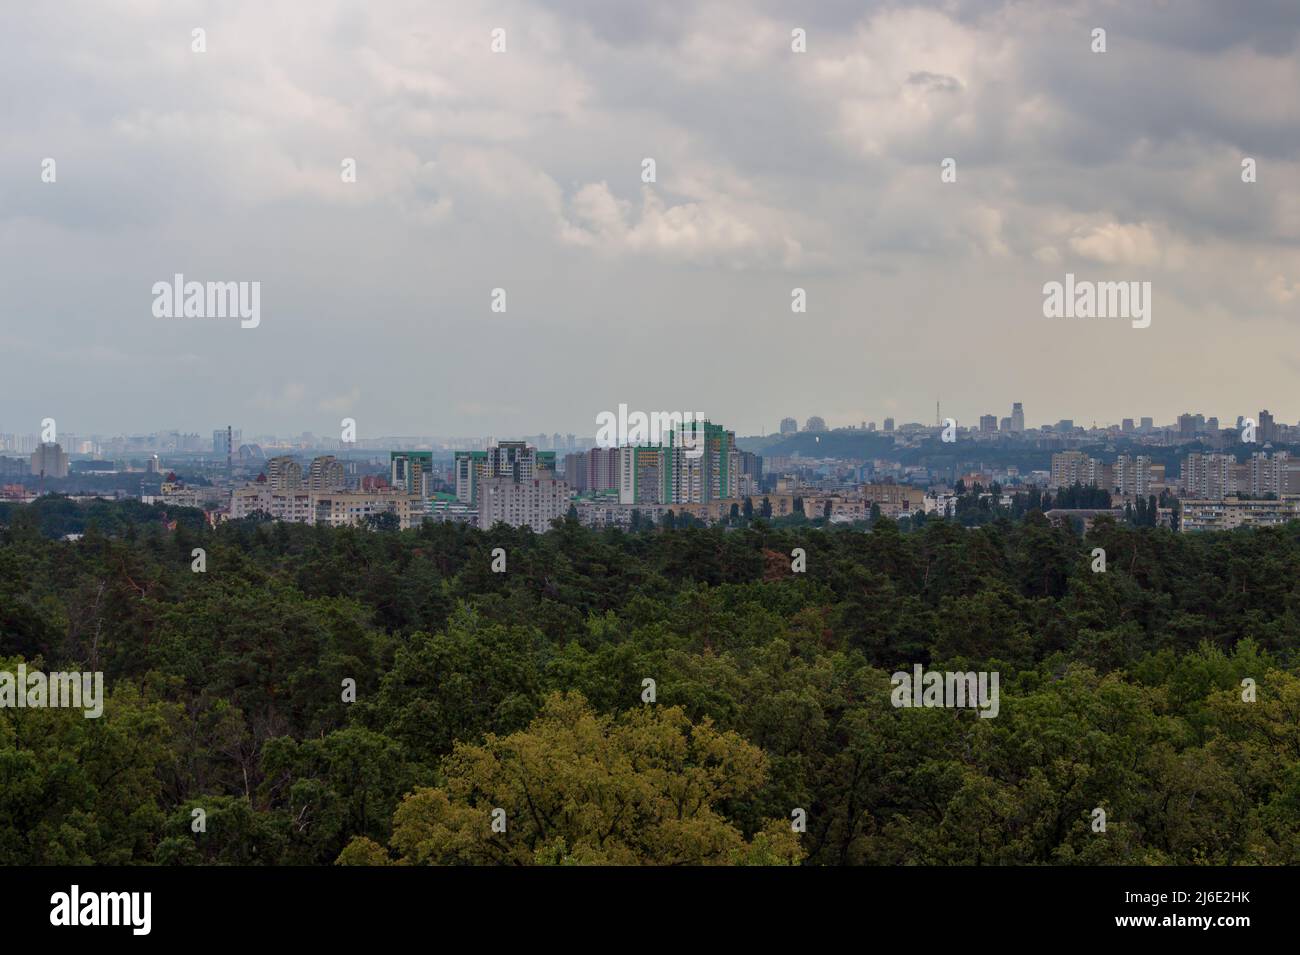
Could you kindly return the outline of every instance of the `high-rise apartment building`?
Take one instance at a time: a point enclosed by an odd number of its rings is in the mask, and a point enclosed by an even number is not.
[[[1118,456],[1113,468],[1113,487],[1119,494],[1130,497],[1145,497],[1149,495],[1152,478],[1152,459],[1145,455],[1131,456],[1124,454]]]
[[[563,474],[566,482],[574,493],[584,493],[587,489],[588,452],[576,452],[565,455],[563,462]]]
[[[619,482],[619,457],[617,448],[609,447],[594,447],[588,452],[587,489],[594,492],[599,492],[617,489]]]
[[[1023,433],[1025,429],[1025,420],[1022,402],[1014,402],[1011,417],[1011,429],[1013,433]]]
[[[60,443],[41,443],[32,453],[30,457],[30,473],[35,476],[54,478],[67,478],[69,471],[69,455],[61,449]]]
[[[316,492],[334,492],[346,489],[347,482],[344,464],[333,455],[315,457],[311,463],[307,478],[307,489]],[[416,496],[427,497],[427,493],[422,491]]]
[[[667,502],[669,495],[666,489],[667,468],[670,457],[665,448],[655,446],[617,447],[618,461],[618,480],[619,502],[623,504],[658,504]]]
[[[294,458],[286,455],[271,458],[266,463],[267,488],[277,492],[301,490],[303,483],[303,470],[301,464]]]
[[[1106,469],[1102,462],[1079,451],[1067,451],[1052,454],[1049,487],[1054,488],[1070,487],[1076,484],[1104,487],[1109,485],[1106,475]]]
[[[1260,498],[1270,494],[1280,497],[1284,495],[1300,493],[1300,459],[1292,458],[1288,451],[1278,451],[1271,456],[1266,452],[1255,452],[1246,464],[1249,470],[1245,488],[1252,497]]]
[[[780,421],[779,431],[781,435],[797,433],[798,429],[798,424],[796,419],[792,417],[785,417]]]
[[[669,496],[665,503],[700,503],[737,497],[739,454],[735,447],[735,434],[721,426],[705,421],[692,423],[670,433],[665,466],[668,472],[667,487]]]
[[[1225,497],[1237,495],[1245,482],[1249,480],[1249,465],[1238,465],[1234,457],[1228,454],[1194,452],[1184,459],[1181,481],[1186,497],[1207,500],[1221,500]]]
[[[500,522],[516,527],[528,526],[537,533],[548,530],[552,521],[565,516],[570,505],[570,492],[567,483],[547,471],[539,470],[536,475],[518,479],[507,476],[486,477],[477,485],[478,527],[487,529]]]
[[[518,482],[543,475],[555,476],[555,450],[541,451],[523,441],[503,441],[483,451],[456,451],[454,461],[457,500],[475,505],[478,501],[478,487],[485,480],[504,477]]]
[[[390,485],[395,489],[407,494],[428,498],[432,496],[433,463],[431,451],[390,451]]]
[[[979,422],[979,431],[982,433],[996,433],[998,429],[998,421],[996,416],[991,414],[981,415]]]

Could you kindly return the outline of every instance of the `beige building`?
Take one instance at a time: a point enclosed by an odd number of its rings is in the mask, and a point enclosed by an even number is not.
[[[346,490],[346,475],[343,463],[331,455],[317,457],[312,461],[307,478],[307,488],[312,491],[321,492],[334,492]]]
[[[67,478],[69,471],[69,456],[58,443],[41,443],[30,456],[30,473],[35,476],[40,476],[52,478]]]
[[[861,487],[861,495],[869,502],[867,511],[870,511],[869,503],[878,504],[883,515],[895,519],[924,509],[924,490],[907,485],[889,484],[868,484]]]
[[[1229,530],[1239,527],[1274,526],[1300,519],[1300,497],[1289,496],[1280,500],[1243,500],[1233,497],[1214,499],[1188,499],[1181,501],[1181,514],[1180,531],[1184,533],[1209,530]]]
[[[303,482],[303,471],[301,465],[291,456],[285,455],[271,458],[266,463],[265,471],[267,478],[267,485],[271,490],[279,492],[302,490]]]
[[[232,519],[244,518],[260,512],[280,521],[337,526],[362,523],[369,516],[392,512],[397,518],[402,529],[413,527],[424,515],[417,496],[376,492],[367,493],[342,491],[322,492],[305,490],[275,491],[266,482],[242,487],[232,492],[229,512]]]

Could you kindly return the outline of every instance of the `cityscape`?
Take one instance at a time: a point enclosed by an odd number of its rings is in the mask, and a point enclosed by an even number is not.
[[[383,0],[200,0],[111,3],[6,3],[0,34],[0,887],[16,937],[227,945],[287,935],[301,948],[373,946],[381,930],[421,931],[434,915],[535,947],[539,925],[643,947],[660,943],[660,915],[700,903],[710,917],[671,936],[743,946],[769,926],[862,926],[870,942],[936,948],[938,936],[1084,940],[1160,927],[1205,932],[1223,947],[1250,947],[1251,928],[1290,929],[1288,874],[1300,867],[1300,225],[1300,0],[657,0]]]
[[[974,427],[939,418],[932,424],[865,421],[831,429],[821,416],[784,417],[776,434],[738,437],[719,422],[671,423],[657,443],[603,444],[595,437],[543,433],[514,439],[410,437],[336,441],[305,432],[291,437],[263,434],[245,440],[242,430],[227,426],[203,435],[174,431],[112,436],[63,434],[60,441],[41,441],[39,434],[0,434],[0,500],[29,501],[51,491],[82,500],[99,496],[202,510],[209,524],[252,517],[333,526],[387,521],[401,530],[427,521],[464,523],[487,529],[499,522],[544,533],[554,521],[572,516],[583,526],[634,528],[680,519],[715,525],[741,517],[821,519],[830,524],[866,523],[881,516],[909,522],[958,517],[961,498],[972,493],[987,513],[1024,513],[1028,493],[1054,519],[1130,521],[1153,500],[1152,523],[1182,532],[1279,525],[1300,517],[1300,426],[1277,421],[1267,408],[1229,423],[1197,412],[1160,425],[1151,417],[1126,418],[1118,425],[1081,427],[1069,418],[1031,428],[1018,401],[1006,416],[982,415]],[[1103,491],[1107,501],[1087,506],[1052,493],[1076,487]]]

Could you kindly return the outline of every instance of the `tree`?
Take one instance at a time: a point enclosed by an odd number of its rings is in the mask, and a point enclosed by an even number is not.
[[[400,529],[400,521],[397,515],[390,511],[384,511],[379,513],[366,515],[363,520],[363,525],[372,530],[387,532],[394,532]]]
[[[400,862],[419,864],[723,864],[740,861],[758,850],[766,861],[794,864],[803,856],[790,825],[774,820],[757,847],[719,813],[719,803],[752,794],[766,779],[766,761],[763,752],[733,732],[719,732],[708,719],[692,725],[680,707],[644,706],[615,717],[598,715],[580,694],[551,694],[528,729],[502,737],[489,735],[482,745],[460,744],[444,763],[445,787],[419,788],[405,798],[395,813],[391,847]],[[376,862],[373,840],[350,847],[339,861]]]

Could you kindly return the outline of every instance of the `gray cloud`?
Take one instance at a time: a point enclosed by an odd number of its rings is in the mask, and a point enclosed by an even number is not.
[[[1032,417],[1170,416],[1192,405],[1223,416],[1272,407],[1285,421],[1300,418],[1285,342],[1295,341],[1300,268],[1300,21],[1287,3],[814,3],[792,13],[780,2],[620,5],[581,0],[514,3],[493,9],[397,0],[382,4],[74,5],[16,7],[0,40],[5,140],[0,153],[0,285],[6,294],[0,337],[10,358],[0,431],[26,431],[57,407],[61,426],[78,433],[162,427],[330,431],[345,412],[374,433],[582,431],[619,401],[651,408],[697,407],[743,431],[818,412],[837,424],[884,416],[927,417],[936,393],[963,420],[1025,400]],[[1155,283],[1152,328],[1057,326],[1041,317],[1041,284],[1070,271]],[[179,271],[196,280],[261,280],[264,319],[260,327],[152,318],[149,287]],[[808,289],[809,313],[789,313],[791,287]],[[489,30],[507,28],[508,53],[489,53]],[[1088,51],[1093,26],[1108,29],[1108,53]],[[190,29],[207,29],[208,53],[190,52]],[[808,53],[790,53],[792,28],[808,30]],[[1242,157],[1258,160],[1259,182],[1241,183]],[[956,158],[958,182],[940,183],[939,161]],[[506,287],[509,311],[489,312],[489,293]],[[40,160],[57,159],[58,183],[40,182]],[[658,182],[641,183],[641,159],[656,158]],[[339,181],[344,157],[357,159],[358,182]],[[1067,367],[1049,345],[1065,339],[1074,352]]]

